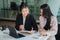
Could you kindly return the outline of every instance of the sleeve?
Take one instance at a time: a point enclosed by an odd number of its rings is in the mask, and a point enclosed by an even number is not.
[[[19,18],[19,15],[17,15],[16,20],[16,26],[15,27],[18,31],[19,29],[18,24],[19,26],[19,20],[18,22]]]
[[[44,25],[45,26],[42,20],[42,17],[40,15],[39,19],[40,27],[38,28],[43,29]]]
[[[58,26],[57,19],[56,17],[51,18],[53,19],[51,26],[51,28],[48,32],[47,30],[47,35],[52,36],[56,35],[58,30]]]
[[[41,15],[39,18],[39,23],[40,23],[38,28],[40,33],[42,31],[44,30],[43,26],[44,28],[44,24],[42,20],[43,20]]]
[[[20,19],[19,20],[20,16],[19,13],[16,18],[16,26],[15,27],[18,31],[19,29],[19,25],[23,24],[22,23]]]
[[[31,18],[31,24],[33,28],[33,30],[39,31],[38,30],[38,29],[36,21],[32,15]]]

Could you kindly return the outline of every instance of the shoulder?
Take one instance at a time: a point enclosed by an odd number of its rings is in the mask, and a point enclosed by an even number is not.
[[[22,18],[22,14],[18,14],[16,18],[17,19],[21,19]]]
[[[29,14],[28,15],[29,18],[34,18],[33,15]]]
[[[51,22],[57,22],[57,17],[53,16],[51,16]]]
[[[18,16],[22,16],[22,14],[18,14]]]
[[[40,16],[39,19],[40,20],[44,17]]]
[[[55,16],[51,16],[51,20],[57,20],[57,17]]]
[[[23,14],[18,14],[17,17],[21,17],[22,15]]]

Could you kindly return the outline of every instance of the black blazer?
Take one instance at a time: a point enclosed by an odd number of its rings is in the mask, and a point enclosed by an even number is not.
[[[33,30],[36,30],[37,32],[38,28],[36,22],[33,16],[29,14],[28,14],[26,18],[24,28],[25,26],[25,30],[30,30],[28,31],[32,30],[32,28],[33,26]],[[16,22],[16,26],[15,27],[18,31],[19,29],[19,25],[23,25],[23,18],[22,14],[18,14],[20,15],[17,15]]]

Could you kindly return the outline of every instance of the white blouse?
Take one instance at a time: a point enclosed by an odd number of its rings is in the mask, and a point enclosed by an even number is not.
[[[25,25],[25,20],[27,19],[23,18],[23,25]]]
[[[46,32],[48,36],[49,35],[50,36],[49,40],[56,40],[54,38],[57,33],[58,27],[57,18],[55,16],[51,16],[51,24],[50,22],[51,29]],[[43,29],[46,24],[47,20],[41,16],[39,17],[40,23],[40,24],[42,27]],[[53,38],[50,37],[54,36],[53,37]]]

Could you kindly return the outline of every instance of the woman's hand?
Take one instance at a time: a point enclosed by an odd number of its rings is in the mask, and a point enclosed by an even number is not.
[[[33,29],[33,27],[32,30],[27,33],[34,34],[35,32]]]
[[[34,31],[28,31],[29,34],[34,34],[36,32]]]
[[[41,32],[40,30],[40,35],[45,36],[47,36],[46,32],[47,31],[43,30]]]
[[[20,25],[19,28],[20,30],[24,30],[24,25]]]

